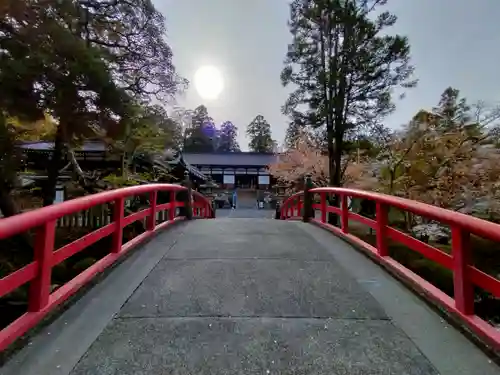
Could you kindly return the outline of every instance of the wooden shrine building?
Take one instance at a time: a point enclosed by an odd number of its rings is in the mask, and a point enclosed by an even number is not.
[[[231,189],[235,188],[257,190],[268,190],[272,188],[275,182],[273,178],[269,173],[268,166],[276,161],[276,155],[272,153],[238,152],[232,153],[217,153],[183,153],[182,158],[188,164],[196,168],[221,187],[225,189]]]

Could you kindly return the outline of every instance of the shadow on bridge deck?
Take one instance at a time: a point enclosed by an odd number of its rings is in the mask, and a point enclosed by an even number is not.
[[[215,220],[202,220],[180,225],[157,237],[136,252],[36,337],[1,370],[0,374],[90,374],[302,374],[395,374],[487,375],[500,373],[498,368],[468,340],[446,323],[427,306],[381,269],[341,240],[318,228],[303,223],[261,219],[236,219],[229,216]]]

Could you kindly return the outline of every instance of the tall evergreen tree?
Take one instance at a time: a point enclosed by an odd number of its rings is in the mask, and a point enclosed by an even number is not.
[[[285,138],[285,147],[289,149],[294,147],[300,135],[301,131],[304,128],[299,123],[295,121],[291,121],[288,126],[286,131]]]
[[[294,122],[298,120],[314,127],[325,127],[328,148],[330,184],[337,187],[341,184],[343,168],[341,164],[343,151],[343,142],[347,134],[359,127],[369,126],[393,111],[394,107],[392,93],[395,89],[413,87],[416,82],[411,80],[413,69],[409,62],[410,48],[406,37],[388,34],[386,29],[394,25],[397,17],[386,11],[379,11],[380,6],[385,5],[388,0],[293,0],[290,6],[290,18],[289,27],[293,38],[288,50],[281,78],[284,85],[292,85],[298,88],[289,97],[283,109],[284,113],[290,115]]]
[[[254,152],[259,152],[264,153],[269,152],[273,152],[274,142],[272,138],[271,127],[269,123],[265,119],[262,115],[257,115],[248,126],[246,132],[250,139],[249,146],[250,150]]]
[[[219,134],[218,141],[217,151],[222,152],[241,152],[239,144],[237,140],[237,128],[231,121],[225,121],[221,126]]]
[[[203,105],[199,105],[193,112],[191,120],[191,126],[186,131],[184,145],[184,151],[189,152],[214,152],[214,141],[216,137],[215,128],[212,118],[208,114],[208,109]]]
[[[432,109],[437,116],[438,114],[437,125],[438,130],[443,131],[447,131],[452,130],[470,123],[471,119],[471,109],[465,98],[461,98],[459,90],[448,86],[444,91],[441,96],[438,106]]]
[[[166,99],[172,95],[187,82],[178,77],[172,63],[172,52],[163,37],[165,30],[163,17],[148,0],[132,2],[125,0],[106,1],[94,0],[12,0],[0,8],[0,109],[13,116],[29,117],[28,122],[42,118],[44,113],[49,113],[57,122],[52,161],[48,167],[48,177],[44,187],[44,205],[53,204],[56,183],[64,152],[71,154],[71,143],[77,138],[92,136],[113,129],[123,129],[137,103],[148,104],[154,95]]]
[[[176,73],[172,60],[172,51],[165,38],[166,29],[165,24],[165,17],[156,8],[151,0],[115,0],[111,1],[93,0],[44,0],[44,2],[55,2],[63,4],[73,3],[77,4],[77,12],[73,14],[74,18],[70,24],[75,25],[72,29],[75,34],[89,45],[105,51],[111,63],[116,83],[135,99],[142,102],[150,102],[153,97],[166,102],[181,89],[186,87],[187,81]]]
[[[171,149],[180,149],[182,145],[182,128],[180,124],[169,117],[165,108],[159,105],[152,105],[144,108],[144,121],[154,130],[159,129],[165,133],[165,142],[164,147]]]
[[[57,128],[51,162],[48,166],[48,176],[43,189],[43,205],[51,205],[55,197],[55,188],[65,147],[76,138],[94,135],[96,128],[104,128],[107,124],[116,122],[121,117],[125,119],[130,98],[114,79],[109,56],[100,49],[85,42],[76,31],[77,27],[74,16],[82,10],[78,2],[58,1],[35,1],[29,2],[14,0],[0,13],[0,85],[2,89],[0,93],[0,110],[29,121],[41,119],[46,112],[57,120]]]

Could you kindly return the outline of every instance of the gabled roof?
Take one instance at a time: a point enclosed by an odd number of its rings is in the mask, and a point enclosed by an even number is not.
[[[54,146],[54,142],[44,141],[34,141],[30,142],[19,142],[18,146],[23,149],[33,151],[48,151],[53,150]],[[104,142],[98,141],[85,141],[82,145],[75,148],[76,151],[95,152],[104,152],[107,150],[107,146]]]
[[[229,153],[183,153],[183,159],[190,164],[195,165],[228,166],[264,167],[274,163],[277,161],[277,155],[269,153],[239,152],[233,152]]]

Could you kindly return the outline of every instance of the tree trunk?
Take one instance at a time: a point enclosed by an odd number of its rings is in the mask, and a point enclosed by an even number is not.
[[[98,192],[95,185],[92,184],[91,180],[90,184],[85,173],[79,164],[74,152],[71,148],[68,147],[67,153],[69,160],[69,165],[71,165],[78,178],[77,180],[80,186],[89,194],[94,194]],[[61,172],[65,169],[63,168],[60,172]]]
[[[128,172],[127,161],[127,157],[126,152],[123,152],[122,156],[121,157],[121,177],[125,179],[128,179]]]
[[[8,217],[13,216],[20,213],[11,195],[9,190],[0,187],[0,210],[2,213],[4,217]]]
[[[47,179],[44,185],[43,190],[43,206],[48,206],[53,204],[55,199],[56,192],[57,180],[59,176],[59,171],[61,168],[64,145],[63,126],[59,124],[57,131],[54,144],[54,148],[52,153],[52,157],[48,166],[48,172]]]
[[[341,164],[343,144],[343,137],[342,132],[338,131],[336,132],[335,141],[334,154],[333,161],[335,165],[334,173],[332,181],[332,185],[336,187],[342,187],[342,180],[341,182],[342,175],[342,168]]]
[[[332,154],[330,154],[330,145],[329,148],[329,154],[332,155],[329,160],[330,186],[335,187],[342,187],[341,176],[342,172],[341,170],[342,142],[342,137],[335,134],[335,139],[334,144],[332,148]],[[329,215],[328,222],[333,225],[338,226],[340,225],[340,221],[338,215],[331,213]],[[329,198],[330,205],[340,208],[341,201],[338,195],[335,195]]]
[[[5,188],[4,186],[0,186],[0,210],[4,217],[8,217],[16,215],[20,213],[20,212],[13,198],[12,198],[10,190]],[[14,249],[19,250],[21,254],[21,258],[27,260],[31,260],[33,255],[33,248],[31,242],[31,238],[28,232],[24,232],[12,238],[13,244],[15,244]],[[7,246],[7,249],[11,250],[10,246]]]
[[[391,169],[390,172],[390,179],[389,194],[392,194],[394,186],[395,175],[395,171]]]

